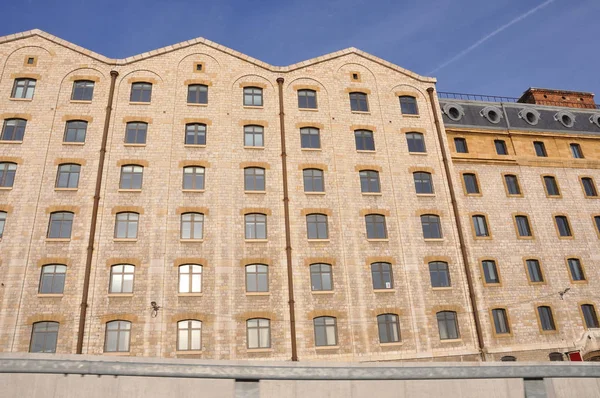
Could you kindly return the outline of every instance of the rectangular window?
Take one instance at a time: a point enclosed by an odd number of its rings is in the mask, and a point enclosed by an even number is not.
[[[392,265],[389,263],[380,262],[371,264],[371,268],[373,287],[374,290],[389,289],[393,289],[394,285],[393,284]]]
[[[32,99],[33,97],[36,85],[36,79],[21,78],[19,79],[15,79],[13,88],[11,98],[28,99]]]
[[[320,140],[320,130],[316,128],[310,127],[300,128],[301,138],[301,148],[306,149],[321,149]]]
[[[529,279],[531,283],[540,283],[544,282],[543,274],[542,273],[541,266],[538,260],[534,259],[527,259],[526,262]]]
[[[592,178],[588,177],[584,177],[580,179],[583,186],[584,192],[586,197],[596,197],[598,196],[595,184]]]
[[[416,98],[411,96],[400,96],[399,99],[400,100],[401,112],[404,115],[418,115],[418,110]]]
[[[199,84],[193,84],[188,86],[188,92],[187,103],[196,104],[208,104],[208,86]]]
[[[249,125],[244,127],[244,146],[249,147],[264,147],[264,128],[261,126],[253,125]]]
[[[5,119],[0,137],[0,141],[15,141],[19,142],[23,140],[24,135],[27,121],[23,119]]]
[[[499,155],[507,155],[508,153],[506,144],[504,140],[496,140],[494,141],[496,152]]]
[[[387,239],[387,232],[386,227],[385,216],[376,214],[365,215],[366,228],[367,232],[367,239]]]
[[[472,173],[464,173],[463,175],[463,179],[466,193],[469,195],[471,194],[474,195],[480,194],[480,191],[476,175]]]
[[[598,320],[597,314],[594,306],[590,304],[582,304],[581,307],[585,323],[586,328],[599,328],[600,326]]]
[[[483,260],[482,265],[483,271],[486,284],[499,284],[500,282],[499,275],[497,269],[496,262],[492,260]]]
[[[129,352],[131,329],[131,323],[127,321],[111,321],[106,324],[105,347],[104,352]]]
[[[596,229],[598,234],[600,234],[600,216],[594,216],[594,221]],[[1,234],[1,231],[0,233]],[[1,238],[1,235],[0,236]]]
[[[377,171],[369,170],[361,170],[359,174],[361,186],[361,193],[380,193],[381,191],[380,187],[379,174]]]
[[[127,123],[126,130],[125,143],[130,144],[146,144],[147,130],[147,123],[141,122],[131,122]]]
[[[571,278],[574,281],[584,281],[586,280],[585,276],[580,260],[576,258],[571,258],[567,260]]]
[[[510,334],[510,329],[507,314],[505,309],[492,309],[492,313],[494,324],[496,334]]]
[[[518,236],[521,237],[531,237],[533,236],[527,216],[515,216],[515,221],[517,225]]]
[[[138,213],[126,212],[116,214],[116,218],[114,234],[114,238],[119,239],[136,239],[138,231],[139,215]]]
[[[62,294],[64,290],[65,277],[67,268],[65,265],[51,264],[53,265],[46,265],[42,267],[38,293],[41,294]]]
[[[304,169],[303,172],[304,192],[324,192],[324,178],[323,171],[319,169]]]
[[[547,157],[547,153],[546,150],[545,145],[543,142],[539,141],[534,141],[533,143],[536,156],[541,157]]]
[[[556,216],[555,218],[556,224],[559,234],[560,237],[570,237],[572,236],[572,232],[569,223],[568,218],[565,216]]]
[[[547,331],[552,331],[556,330],[556,328],[551,308],[547,306],[541,306],[537,308],[540,321],[542,330]]]
[[[2,239],[4,231],[6,221],[7,213],[3,211],[0,211],[0,239]]]
[[[332,269],[331,265],[327,264],[310,264],[311,290],[314,291],[329,291],[333,290],[332,273]]]
[[[314,325],[315,339],[315,346],[337,346],[337,325],[336,318],[332,317],[318,317],[313,320]]]
[[[245,267],[246,275],[246,292],[268,292],[268,266],[263,264],[250,264]]]
[[[454,138],[454,142],[456,151],[458,153],[468,153],[468,149],[467,142],[465,138]]]
[[[298,90],[298,107],[301,109],[317,109],[317,96],[316,91],[307,89]]]
[[[473,215],[472,218],[476,237],[489,237],[490,235],[487,224],[486,217],[482,215]]]
[[[138,82],[132,84],[131,89],[130,98],[130,102],[141,102],[148,103],[151,101],[152,83]]]
[[[201,213],[185,213],[181,215],[181,230],[180,235],[181,239],[199,240],[203,239],[203,235],[204,215]]]
[[[355,142],[357,151],[374,151],[375,149],[373,132],[368,130],[355,130]]]
[[[504,176],[507,189],[508,193],[508,195],[521,195],[521,191],[517,176],[515,175],[510,175],[508,174]]]
[[[548,196],[560,196],[560,193],[558,185],[556,180],[555,177],[551,176],[543,176],[546,192]]]
[[[379,336],[380,343],[392,343],[400,341],[400,337],[398,316],[394,314],[385,314],[379,315],[377,317]]]
[[[69,212],[55,212],[50,215],[50,220],[48,230],[47,237],[53,239],[71,239],[72,226],[74,217],[74,214]]]
[[[66,123],[65,131],[63,139],[63,142],[85,143],[87,128],[87,122],[85,121],[73,120]]]
[[[74,82],[72,91],[71,100],[76,101],[91,101],[93,97],[94,85],[96,84],[92,81],[80,80]]]
[[[443,237],[441,227],[440,216],[435,215],[426,214],[428,215],[420,215],[421,220],[423,235],[424,239],[442,239]]]
[[[429,262],[429,269],[431,284],[432,288],[450,287],[451,285],[448,264],[445,262],[435,261],[437,262]]]
[[[307,230],[307,239],[328,239],[328,225],[327,216],[323,214],[310,214],[306,216]]]
[[[584,158],[584,157],[580,144],[575,143],[571,143],[570,146],[571,151],[572,155],[573,158],[580,159]]]
[[[202,349],[201,342],[201,321],[195,320],[184,320],[177,323],[178,334],[177,337],[177,351],[199,351]]]
[[[353,92],[349,94],[350,98],[351,111],[360,112],[368,112],[369,108],[367,98],[367,94],[359,92]]]
[[[267,239],[267,220],[266,215],[257,213],[258,214],[249,214],[245,215],[245,239]]]
[[[263,90],[258,87],[245,87],[243,91],[243,102],[244,106],[259,106],[257,107],[263,106]]]
[[[57,342],[59,327],[59,322],[38,322],[33,325],[32,334],[29,352],[36,353],[55,353],[56,351]]]
[[[448,311],[443,311],[436,314],[438,325],[440,340],[446,340],[459,339],[460,337],[457,320],[457,316],[456,312]]]

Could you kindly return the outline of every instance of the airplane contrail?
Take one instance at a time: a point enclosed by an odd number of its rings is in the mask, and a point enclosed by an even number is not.
[[[526,18],[532,14],[554,2],[556,0],[548,0],[533,8],[502,26],[479,40],[472,45],[457,54],[428,73],[429,76],[441,69],[454,62],[465,55],[478,47],[486,41],[500,33],[514,24]]]

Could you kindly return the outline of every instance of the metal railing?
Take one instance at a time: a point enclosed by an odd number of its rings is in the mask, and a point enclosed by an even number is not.
[[[471,94],[447,92],[438,92],[438,98],[443,99],[464,100],[471,101],[494,102],[498,103],[502,102],[515,103],[519,102],[519,98],[514,97],[510,97],[487,95]],[[600,104],[592,104],[580,102],[553,101],[545,100],[538,100],[535,104],[549,106],[566,107],[585,109],[600,109]],[[527,104],[534,105],[530,103]]]

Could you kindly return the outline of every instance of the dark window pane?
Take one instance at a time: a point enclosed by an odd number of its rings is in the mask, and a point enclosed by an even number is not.
[[[477,178],[475,174],[468,173],[464,173],[463,175],[463,179],[465,184],[465,189],[467,194],[479,194],[480,192],[478,183]]]
[[[579,159],[584,158],[584,156],[580,145],[575,143],[572,143],[571,145],[570,143],[570,147],[573,158],[575,158]]]
[[[406,136],[408,148],[409,152],[416,153],[425,153],[426,151],[424,137],[422,133],[407,133]]]
[[[317,109],[317,98],[316,91],[312,90],[298,90],[298,107],[300,108]]]
[[[301,138],[301,148],[315,149],[319,149],[321,147],[320,142],[320,133],[319,129],[310,127],[300,128]]]
[[[255,214],[249,214],[245,215],[245,239],[267,239],[267,224],[266,215],[257,213]]]
[[[547,157],[547,155],[545,145],[543,142],[535,141],[534,143],[534,147],[536,155],[536,156],[541,157]]]
[[[324,180],[323,171],[318,169],[303,169],[304,191],[307,192],[324,192]]]
[[[66,124],[64,137],[63,140],[65,142],[74,142],[81,143],[85,142],[86,135],[87,129],[87,121],[68,121]]]
[[[86,101],[91,101],[93,97],[94,85],[96,84],[92,81],[79,80],[81,81],[75,81],[73,85],[72,95],[71,96],[71,100]]]
[[[4,162],[0,164],[0,187],[12,187],[14,183],[17,166],[18,165],[14,163]]]
[[[140,144],[145,144],[146,142],[147,128],[147,124],[142,122],[131,122],[127,123],[125,143]]]
[[[433,194],[434,192],[433,185],[430,173],[424,172],[417,172],[413,173],[415,188],[417,194]]]
[[[527,267],[529,278],[532,283],[536,283],[543,282],[544,280],[540,264],[538,260],[532,259],[528,259],[530,260],[526,260]]]
[[[401,96],[399,97],[401,109],[402,114],[409,115],[417,115],[418,113],[418,109],[417,105],[416,98],[409,96]]]
[[[440,239],[443,237],[442,234],[440,220],[439,216],[435,215],[422,215],[421,218],[422,227],[423,235],[425,239]]]
[[[571,258],[569,259],[568,260],[568,264],[570,272],[571,278],[574,281],[582,281],[586,279],[581,264],[580,260],[575,258]]]
[[[30,352],[39,353],[54,353],[56,352],[59,323],[55,322],[38,322],[33,324],[31,341],[30,346]]]
[[[451,285],[448,264],[444,262],[429,262],[429,270],[431,282],[431,287],[450,287]]]
[[[150,102],[151,98],[152,88],[152,84],[142,82],[132,83],[130,98],[130,102]]]
[[[333,289],[332,278],[332,269],[331,265],[327,264],[310,264],[311,284],[311,291],[330,291]]]
[[[519,236],[524,237],[530,237],[533,235],[532,234],[529,222],[527,217],[525,216],[516,216],[515,219],[516,220],[517,228]]]
[[[507,315],[506,310],[502,309],[492,309],[492,313],[494,324],[496,334],[510,334],[510,329]]]
[[[486,260],[482,261],[482,266],[484,274],[485,282],[488,284],[493,284],[500,283],[499,276],[497,270],[495,261],[489,260]]]
[[[310,214],[306,216],[307,227],[307,231],[308,239],[328,239],[328,227],[327,216],[322,214]]]
[[[557,227],[559,232],[560,237],[568,237],[572,236],[572,234],[568,220],[566,216],[556,216],[555,218]]]
[[[5,141],[23,141],[26,125],[27,121],[22,119],[6,119],[4,122],[2,132],[0,136],[0,140]]]
[[[443,311],[436,314],[438,325],[439,334],[441,340],[454,339],[458,339],[460,336],[458,328],[457,317],[455,312],[447,311]]]
[[[251,147],[264,147],[264,140],[263,138],[264,130],[262,126],[250,125],[246,125],[248,126],[244,126],[244,146]]]
[[[368,130],[355,130],[355,136],[356,150],[373,151],[375,150],[373,132]]]
[[[462,138],[454,138],[455,148],[457,153],[468,153],[468,149],[466,139]]]
[[[505,180],[507,188],[509,195],[519,195],[522,193],[521,192],[517,177],[514,175],[505,175]]]
[[[50,219],[47,237],[50,238],[68,239],[71,237],[71,233],[73,218],[73,213],[67,212],[55,212],[50,215]]]
[[[560,194],[558,186],[555,178],[551,176],[544,176],[543,178],[547,194],[550,196],[559,196]]]
[[[373,285],[373,289],[393,289],[393,279],[392,268],[391,264],[387,263],[380,262],[371,264],[371,269]]]
[[[121,167],[121,171],[120,184],[119,189],[142,189],[143,173],[143,167],[136,165],[127,165]]]
[[[55,188],[77,188],[79,179],[80,171],[81,166],[76,164],[64,164],[59,166],[56,181]]]
[[[204,104],[208,104],[208,87],[205,85],[196,84],[188,86],[188,93],[187,102],[189,103]]]
[[[365,215],[366,226],[367,232],[367,239],[387,239],[387,233],[385,220],[385,216],[376,214]]]
[[[538,309],[538,313],[541,325],[543,330],[548,331],[556,330],[556,329],[551,308],[546,306],[539,306]]]
[[[379,339],[380,343],[391,343],[400,341],[400,336],[398,316],[394,314],[383,314],[377,316],[378,329],[379,335]]]
[[[506,145],[505,141],[501,140],[496,140],[494,141],[496,152],[499,155],[506,155],[508,154]]]
[[[369,110],[367,98],[367,94],[366,94],[359,92],[353,92],[349,94],[350,98],[351,110],[353,111],[364,112],[368,112]]]
[[[265,169],[261,168],[244,168],[244,187],[245,191],[265,191]]]
[[[587,304],[585,304],[581,306],[581,308],[585,322],[585,326],[588,328],[598,328],[600,327],[596,311],[593,305]]]
[[[473,216],[472,217],[473,223],[476,237],[488,237],[490,236],[485,216],[477,215]]]
[[[188,145],[206,145],[206,124],[195,123],[186,125],[185,144]]]
[[[597,192],[596,187],[592,178],[586,177],[582,178],[581,179],[584,189],[585,195],[588,197],[594,197],[598,196]]]
[[[244,106],[263,106],[263,89],[256,87],[244,87],[244,97],[243,95],[244,102]]]
[[[315,336],[315,346],[333,346],[337,345],[337,327],[336,318],[332,317],[318,317],[313,320]]]
[[[36,79],[21,78],[19,79],[15,79],[11,97],[14,98],[28,99],[32,99],[34,94],[36,83]]]
[[[40,280],[39,291],[40,294],[62,294],[64,289],[65,275],[67,266],[61,265],[46,265],[42,267]]]
[[[361,192],[366,193],[379,193],[380,191],[379,173],[377,171],[369,170],[364,170],[359,172],[361,187]]]

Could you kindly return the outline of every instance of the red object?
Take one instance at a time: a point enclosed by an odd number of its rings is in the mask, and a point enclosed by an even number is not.
[[[572,352],[568,352],[567,354],[569,358],[570,361],[583,361],[580,351],[574,351]]]

